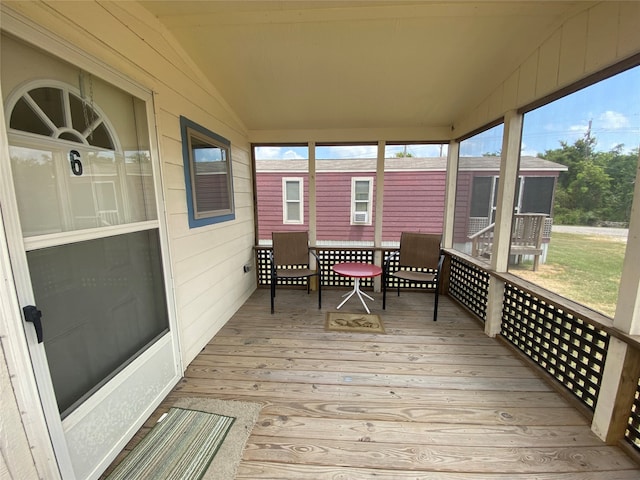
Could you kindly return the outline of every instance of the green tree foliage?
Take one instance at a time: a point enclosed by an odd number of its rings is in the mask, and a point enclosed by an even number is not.
[[[571,145],[561,141],[561,148],[546,151],[541,157],[567,166],[569,171],[560,173],[557,187],[554,208],[554,222],[562,224],[588,225],[599,224],[606,222],[629,222],[638,158],[638,150],[628,154],[622,153],[623,146],[619,145],[608,152],[599,152],[595,151],[596,139],[586,136]]]

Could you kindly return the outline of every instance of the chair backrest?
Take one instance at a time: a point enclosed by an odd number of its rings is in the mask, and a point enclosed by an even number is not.
[[[408,232],[402,232],[400,244],[399,265],[405,267],[413,267],[437,269],[440,253],[441,235],[437,234],[428,234]]]
[[[274,261],[275,265],[309,265],[309,253],[308,232],[303,232],[273,232],[272,235]]]
[[[542,241],[544,225],[547,214],[535,214],[525,213],[523,214],[515,214],[513,220],[511,246],[527,246],[540,248]]]

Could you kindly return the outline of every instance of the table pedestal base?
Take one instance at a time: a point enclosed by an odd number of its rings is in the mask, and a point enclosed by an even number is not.
[[[342,296],[347,298],[345,298],[336,309],[340,309],[353,295],[357,295],[365,308],[365,309],[369,315],[370,311],[367,306],[362,296],[364,296],[373,301],[374,299],[370,296],[362,291],[360,288],[360,280],[357,276],[354,279],[354,287],[352,291]]]

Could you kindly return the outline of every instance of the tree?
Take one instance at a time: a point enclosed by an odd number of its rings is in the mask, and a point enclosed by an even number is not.
[[[629,222],[638,157],[638,153],[622,154],[623,146],[619,145],[607,152],[595,152],[596,139],[590,136],[586,136],[571,145],[565,142],[560,142],[561,148],[553,150],[547,150],[541,157],[567,166],[569,170],[559,175],[554,207],[554,214],[556,223],[577,224],[593,224],[605,222]]]

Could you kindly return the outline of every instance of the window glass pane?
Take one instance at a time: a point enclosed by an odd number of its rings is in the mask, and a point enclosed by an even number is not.
[[[29,94],[31,97],[53,123],[57,127],[62,127],[67,126],[65,122],[64,116],[62,91],[57,88],[42,87],[31,90]]]
[[[290,221],[299,221],[300,219],[300,204],[298,203],[292,202],[288,202],[287,205],[287,220]]]
[[[317,244],[339,243],[343,245],[364,246],[374,246],[374,228],[373,215],[360,222],[354,222],[354,210],[361,212],[375,211],[375,198],[369,198],[369,181],[357,181],[354,186],[354,178],[371,177],[372,192],[375,192],[375,182],[378,145],[374,144],[353,144],[349,145],[319,145],[316,149],[316,182],[317,204],[316,212],[317,224]],[[357,196],[363,198],[364,202],[360,204],[354,204],[356,194],[352,189],[358,192]]]
[[[17,130],[45,136],[50,136],[52,132],[51,128],[38,116],[25,99],[21,98],[17,102],[11,114],[10,121],[10,128]]]
[[[300,200],[300,185],[298,181],[286,181],[286,196],[287,200],[291,201],[296,200]]]
[[[367,181],[355,181],[355,197],[356,201],[362,200],[363,201],[368,201],[369,197],[369,187],[370,183]]]
[[[484,229],[491,228],[495,214],[495,195],[500,168],[500,153],[502,141],[503,125],[501,124],[460,142],[460,155],[456,189],[456,199],[454,223],[454,248],[466,254],[472,254],[473,246],[478,244],[478,237]],[[474,252],[479,259],[488,261],[491,244],[490,240],[485,242],[479,252]]]
[[[510,272],[613,317],[616,305],[638,160],[638,136],[640,129],[640,67],[634,67],[525,114],[523,126],[522,158],[535,159],[536,164],[521,162],[520,175],[524,178],[523,191],[519,199],[520,210],[547,213],[538,269],[533,271],[534,256],[512,257]]]
[[[256,169],[256,188],[258,227],[258,244],[271,245],[272,231],[295,231],[308,230],[308,166],[309,150],[307,145],[279,145],[261,146],[254,146],[254,154]],[[283,180],[287,177],[302,178],[302,191],[299,191],[299,197],[304,209],[294,218],[293,203],[287,203],[289,182],[283,187]],[[283,223],[289,221],[293,222],[303,220],[303,223]],[[286,196],[283,203],[283,189]],[[299,182],[291,182],[292,186]]]
[[[180,117],[182,137],[189,226],[193,228],[235,219],[235,214],[233,198],[232,175],[230,151],[230,142],[222,137],[189,120],[184,117]]]
[[[88,396],[149,345],[154,338],[168,330],[169,326],[165,300],[158,231],[151,230],[27,252],[36,303],[43,316],[44,345],[46,350],[54,388],[60,412],[67,415],[80,400]],[[63,332],[52,336],[50,332]]]
[[[22,228],[24,237],[157,219],[149,152],[141,150],[138,154],[127,158],[114,152],[96,152],[79,147],[73,149],[78,155],[74,157],[82,164],[81,175],[76,175],[71,167],[69,158],[70,152],[63,147],[52,145],[51,149],[38,149],[14,145],[10,146],[10,153]]]
[[[384,199],[382,237],[384,246],[399,246],[400,236],[403,231],[433,233],[441,233],[443,224],[446,171],[447,144],[405,144],[391,145],[387,144],[385,148],[384,185]]]
[[[213,212],[230,210],[230,199],[228,185],[226,154],[224,149],[212,146],[207,142],[192,136],[192,155],[194,160],[195,190],[197,216],[206,215]]]

